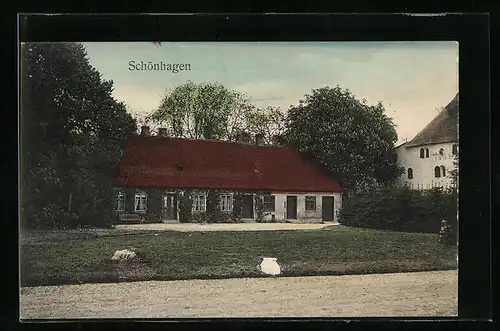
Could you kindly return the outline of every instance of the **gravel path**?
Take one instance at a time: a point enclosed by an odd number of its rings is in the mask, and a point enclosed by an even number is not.
[[[323,228],[327,226],[336,225],[340,224],[331,222],[321,224],[293,223],[259,223],[253,222],[251,223],[229,223],[225,224],[219,223],[175,223],[165,224],[161,223],[149,224],[132,224],[116,225],[115,228],[119,230],[143,230],[172,231],[188,232],[197,231],[253,231],[286,230],[314,230]]]
[[[253,278],[218,280],[155,281],[111,284],[91,284],[21,288],[21,319],[72,318],[161,318],[194,317],[305,317],[444,316],[457,316],[458,276],[457,271],[430,272],[371,275],[309,277]]]

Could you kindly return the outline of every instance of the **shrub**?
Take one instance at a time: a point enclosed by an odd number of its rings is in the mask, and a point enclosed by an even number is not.
[[[376,186],[357,192],[345,200],[339,216],[341,224],[348,226],[410,232],[430,232],[435,233],[439,232],[441,220],[446,218],[456,234],[457,206],[457,193],[453,190],[444,191],[439,188],[423,191],[412,190],[407,187],[387,186]]]
[[[192,220],[192,203],[191,192],[189,191],[183,191],[185,192],[180,192],[178,196],[180,202],[179,215],[179,220],[181,223],[185,223],[193,221]]]
[[[241,222],[242,212],[242,194],[236,191],[233,195],[233,209],[230,215],[230,220],[237,223]]]
[[[262,193],[256,193],[254,197],[256,216],[256,222],[260,222],[259,223],[263,222],[264,216],[264,198]]]
[[[162,220],[162,210],[163,190],[151,189],[147,191],[147,195],[148,199],[147,203],[148,207],[147,206],[148,210],[146,218],[146,222],[151,223],[158,222]]]

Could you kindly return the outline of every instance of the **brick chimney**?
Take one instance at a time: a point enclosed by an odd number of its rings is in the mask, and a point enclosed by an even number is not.
[[[255,137],[255,141],[257,146],[263,146],[264,144],[264,134],[256,134]]]
[[[168,129],[166,128],[159,128],[158,131],[158,136],[167,137],[168,137]]]
[[[145,125],[144,125],[142,126],[141,127],[141,136],[149,136],[150,134],[150,127]]]

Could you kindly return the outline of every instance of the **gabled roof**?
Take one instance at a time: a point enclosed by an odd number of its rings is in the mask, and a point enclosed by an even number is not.
[[[448,142],[453,142],[458,141],[457,134],[459,103],[458,93],[453,100],[423,129],[410,141],[404,147],[411,147]]]
[[[125,187],[197,189],[260,190],[298,192],[341,192],[342,190],[338,182],[322,166],[291,148],[268,146],[259,146],[230,142],[199,140],[191,140],[175,138],[135,136],[127,141],[121,163],[118,177],[116,182],[118,186]]]

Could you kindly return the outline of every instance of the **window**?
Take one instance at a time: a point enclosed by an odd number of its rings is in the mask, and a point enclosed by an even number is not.
[[[444,150],[442,147],[439,151],[439,155],[442,155],[440,156],[444,155]]]
[[[436,179],[437,178],[441,177],[441,168],[438,166],[436,166],[434,170],[435,174]]]
[[[412,168],[408,168],[407,171],[407,178],[409,179],[413,179],[413,172]]]
[[[205,212],[206,210],[206,195],[204,194],[197,194],[193,196],[193,212]]]
[[[424,158],[424,150],[422,147],[420,150],[420,158]]]
[[[263,198],[264,205],[263,208],[264,212],[274,212],[275,210],[275,196],[273,195],[265,195]]]
[[[446,175],[445,167],[443,166],[440,167],[442,176],[443,177],[447,176]]]
[[[225,211],[227,212],[232,210],[232,195],[228,194],[225,194],[220,196],[220,203],[221,211]]]
[[[306,196],[305,201],[305,210],[308,211],[315,211],[316,209],[316,196]]]
[[[117,200],[116,211],[124,211],[125,209],[125,196],[123,192],[118,192],[117,195]]]
[[[426,156],[424,157],[429,158],[429,149],[427,148],[426,147],[425,152]]]
[[[135,194],[135,206],[134,210],[137,212],[147,211],[147,198],[146,193],[142,192],[140,192]]]
[[[453,155],[457,155],[458,150],[457,148],[457,144],[453,144],[452,147],[452,153]]]

